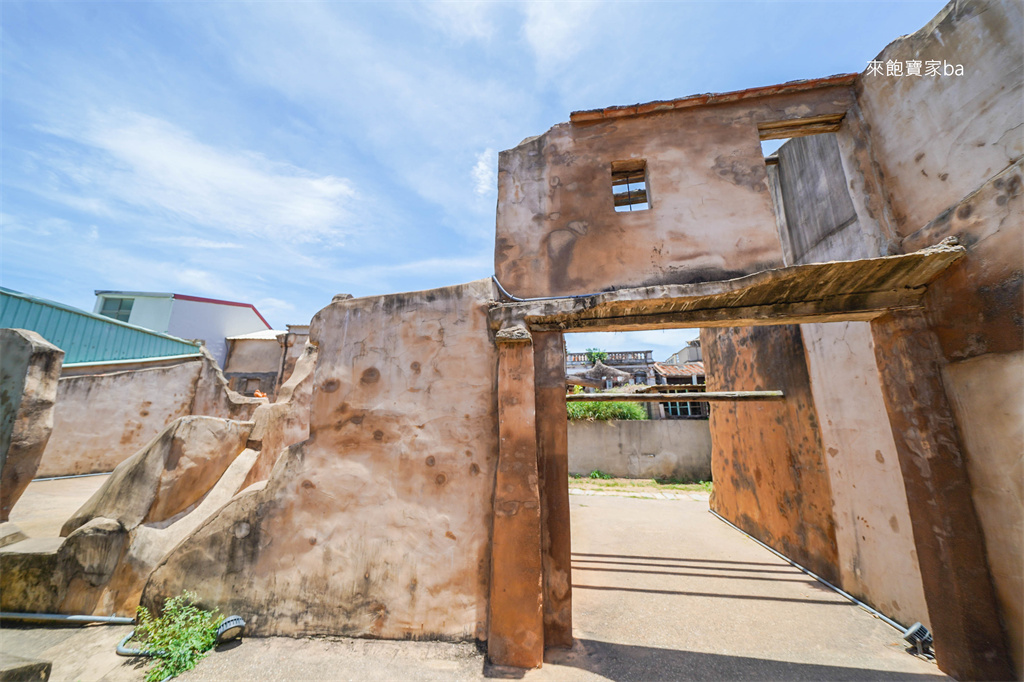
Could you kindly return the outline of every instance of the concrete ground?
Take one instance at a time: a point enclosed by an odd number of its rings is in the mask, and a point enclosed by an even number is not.
[[[572,496],[574,631],[577,641],[572,651],[549,651],[544,668],[527,672],[486,666],[483,654],[474,643],[404,642],[332,638],[249,638],[211,653],[196,669],[179,677],[184,682],[234,680],[478,680],[489,678],[513,678],[534,681],[737,679],[776,680],[908,680],[947,679],[933,664],[905,653],[898,632],[769,553],[707,512],[707,494],[693,493],[674,499],[647,499],[581,492]],[[115,656],[113,647],[131,627],[42,628],[5,626],[0,632],[0,652],[53,661],[52,680],[141,680],[144,673],[140,662]],[[37,523],[45,516],[39,499]],[[89,483],[81,487],[92,487],[94,479],[70,479]]]
[[[52,480],[33,481],[16,503],[9,520],[17,525],[29,538],[50,537],[57,537],[64,522],[88,500],[102,485],[109,477],[109,473],[100,475]]]

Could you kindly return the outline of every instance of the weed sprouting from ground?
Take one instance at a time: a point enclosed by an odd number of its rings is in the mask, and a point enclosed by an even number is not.
[[[216,611],[210,612],[194,606],[195,594],[186,592],[179,596],[171,598],[165,602],[162,614],[155,618],[145,607],[139,606],[137,613],[137,623],[134,637],[141,645],[140,649],[154,653],[152,668],[147,671],[146,682],[154,682],[176,676],[194,667],[216,643],[216,631],[223,618]]]
[[[613,479],[612,475],[607,473],[600,470],[595,469],[589,473],[589,478],[594,479]]]

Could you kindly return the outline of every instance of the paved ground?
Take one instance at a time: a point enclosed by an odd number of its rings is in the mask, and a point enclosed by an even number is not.
[[[911,680],[946,679],[934,665],[904,653],[899,633],[775,557],[709,514],[706,494],[687,494],[679,499],[640,499],[622,496],[579,494],[572,496],[574,614],[577,643],[573,650],[550,652],[544,668],[526,672],[489,667],[474,644],[356,640],[340,638],[283,638],[247,639],[227,649],[214,652],[195,669],[179,678],[186,682],[234,680],[476,680],[488,678],[519,678],[528,682],[606,680],[754,679],[759,680]],[[113,654],[114,646],[130,627],[91,626],[83,629],[7,628],[0,631],[0,651],[54,661],[51,680],[142,680],[142,667]]]
[[[109,474],[84,477],[32,482],[17,502],[10,516],[10,521],[14,523],[29,537],[57,537],[64,522],[88,500],[95,491],[99,489],[109,476]]]

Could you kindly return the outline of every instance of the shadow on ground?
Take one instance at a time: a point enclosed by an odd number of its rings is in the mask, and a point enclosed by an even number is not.
[[[548,650],[545,657],[545,664],[578,668],[615,681],[664,679],[681,680],[828,680],[840,682],[858,680],[948,680],[947,676],[940,674],[931,675],[864,668],[855,668],[803,663],[794,663],[750,657],[724,655],[623,644],[577,638],[572,650]]]

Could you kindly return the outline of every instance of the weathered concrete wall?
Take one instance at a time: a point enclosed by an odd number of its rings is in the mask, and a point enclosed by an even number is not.
[[[1024,657],[1024,401],[1021,388],[1024,384],[1024,352],[992,353],[947,365],[943,370],[943,382],[950,398],[963,446],[969,455],[967,463],[976,510],[985,533],[987,557],[1019,675]]]
[[[924,595],[901,469],[881,392],[869,324],[862,322],[802,325],[801,329],[807,352],[811,384],[817,410],[832,495],[832,508],[839,560],[840,586],[890,617],[909,626],[916,621],[931,624]]]
[[[59,383],[53,433],[38,473],[42,477],[112,471],[119,464],[141,448],[165,426],[175,419],[190,413],[195,387],[201,371],[201,362],[190,361],[168,367],[62,378]]]
[[[837,549],[830,486],[799,326],[788,325],[766,327],[702,329],[701,334],[709,391],[754,390],[783,390],[784,400],[711,404],[710,422],[713,446],[712,469],[714,485],[711,507],[738,526],[828,580],[839,580]]]
[[[984,531],[987,558],[1003,610],[1002,619],[1008,631],[1017,676],[1024,679],[1024,635],[1020,607],[1023,602],[1020,491],[1023,486],[1020,401],[1024,388],[1017,359],[1024,348],[1024,270],[1021,259],[1024,247],[1021,155],[1024,151],[1024,6],[1016,2],[950,2],[924,29],[891,44],[876,58],[883,61],[924,58],[964,65],[964,76],[895,79],[863,76],[858,100],[871,129],[871,140],[905,252],[954,235],[968,248],[968,256],[929,287],[925,302],[929,325],[936,332],[948,365],[941,370],[970,474],[976,510]]]
[[[236,493],[257,453],[244,447],[254,423],[190,416],[176,420],[141,450],[120,464],[100,489],[64,524],[60,538],[34,538],[9,544],[0,551],[0,600],[4,610],[129,616],[135,612],[147,576],[170,550]]]
[[[586,474],[596,469],[617,477],[634,478],[669,478],[694,481],[711,480],[711,434],[708,420],[653,420],[571,421],[568,425],[569,453],[569,473]]]
[[[852,89],[844,86],[754,98],[712,107],[694,107],[655,114],[584,123],[562,124],[499,155],[497,226],[494,269],[499,280],[510,293],[523,297],[587,293],[613,287],[726,279],[783,264],[757,127],[759,123],[843,113],[853,104]],[[611,162],[646,159],[650,210],[618,213],[613,208]]]
[[[200,359],[186,361],[179,364],[154,368],[64,377],[59,381],[53,432],[37,473],[39,477],[113,471],[115,466],[139,450],[174,419],[191,414],[213,416],[244,421],[250,418],[254,409],[266,400],[245,397],[228,390],[225,380],[213,361],[207,355]]]
[[[281,342],[277,339],[233,339],[228,342],[228,356],[223,370],[227,376],[233,373],[257,373],[276,372],[280,371],[283,350]]]
[[[149,580],[142,602],[155,605],[189,587],[223,612],[249,613],[250,632],[262,634],[330,633],[386,637],[483,638],[486,632],[491,518],[497,444],[496,391],[496,351],[486,316],[486,301],[494,296],[490,281],[481,281],[445,289],[334,302],[315,316],[310,340],[319,345],[309,441],[290,447],[278,461],[268,481],[245,490],[174,550]]]
[[[64,352],[33,331],[17,329],[0,329],[0,522],[6,522],[13,507],[35,475],[53,427],[53,408],[56,397],[58,380]]]
[[[288,446],[303,442],[309,437],[310,421],[310,412],[318,351],[316,346],[307,343],[301,356],[295,364],[293,373],[280,389],[274,403],[259,407],[252,416],[256,424],[249,440],[259,444],[260,455],[246,477],[246,485],[267,479],[278,459]]]

